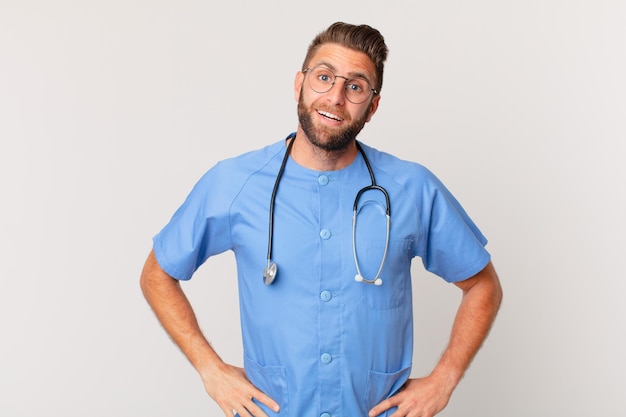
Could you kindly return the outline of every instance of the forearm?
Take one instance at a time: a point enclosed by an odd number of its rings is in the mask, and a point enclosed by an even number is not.
[[[200,329],[194,312],[178,281],[169,276],[158,264],[153,252],[151,252],[144,267],[141,277],[141,287],[145,297],[162,325],[168,334],[179,347],[201,376],[207,393],[214,399],[226,416],[233,416],[233,409],[241,415],[252,415],[263,417],[268,417],[253,400],[257,400],[277,412],[281,409],[275,401],[259,390],[248,381],[244,370],[224,363],[207,341]]]
[[[463,297],[454,321],[449,343],[436,367],[430,375],[439,380],[452,392],[462,377],[485,340],[491,328],[497,314],[502,298],[502,291],[494,267],[489,263],[486,268],[477,275],[462,283],[457,284],[463,291]]]
[[[449,343],[440,360],[430,375],[426,377],[408,380],[401,391],[395,395],[384,400],[369,411],[369,416],[376,416],[393,407],[397,407],[397,412],[393,416],[416,416],[431,417],[439,413],[447,404],[454,390],[487,336],[494,320],[501,302],[502,294],[498,278],[490,262],[479,274],[465,281],[455,284],[463,290],[463,297],[454,321]]]
[[[196,316],[178,281],[172,278],[159,267],[153,252],[151,252],[143,269],[140,281],[144,296],[154,312],[162,326],[170,337],[201,375],[215,367],[221,365],[222,361],[201,332]]]

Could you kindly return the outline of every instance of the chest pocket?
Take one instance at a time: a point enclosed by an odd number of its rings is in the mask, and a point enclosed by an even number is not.
[[[403,304],[411,287],[408,283],[410,276],[410,258],[409,253],[412,241],[408,239],[390,240],[387,254],[380,278],[383,280],[381,285],[361,283],[361,298],[371,309],[389,309],[398,307]],[[385,242],[377,239],[376,241],[359,241],[359,261],[360,269],[367,279],[373,278],[378,270],[385,248]]]

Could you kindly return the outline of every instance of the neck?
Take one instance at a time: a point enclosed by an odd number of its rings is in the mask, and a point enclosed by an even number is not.
[[[358,152],[355,141],[350,142],[350,144],[344,148],[330,151],[319,147],[312,144],[301,129],[299,127],[297,133],[291,152],[291,157],[300,165],[306,168],[318,171],[331,171],[343,169],[353,162]]]

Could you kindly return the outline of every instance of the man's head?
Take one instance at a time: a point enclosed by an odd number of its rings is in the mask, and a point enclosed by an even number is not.
[[[373,63],[376,69],[376,81],[374,87],[379,93],[382,87],[384,68],[384,64],[387,58],[388,50],[383,37],[379,31],[367,25],[354,25],[341,22],[336,22],[315,37],[309,46],[305,59],[302,66],[302,70],[309,67],[311,59],[322,45],[329,43],[333,43],[358,51],[365,53]]]
[[[295,96],[298,103],[298,114],[301,131],[315,147],[328,151],[342,151],[349,148],[360,131],[376,111],[380,98],[378,93],[382,84],[382,77],[387,48],[381,35],[378,31],[366,25],[355,26],[343,23],[335,23],[316,37],[310,45],[302,69],[296,76],[294,88]]]

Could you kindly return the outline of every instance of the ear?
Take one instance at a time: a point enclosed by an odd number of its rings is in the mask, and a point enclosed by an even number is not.
[[[368,115],[365,122],[369,122],[376,111],[378,107],[380,99],[380,95],[376,94],[373,98],[368,110]]]
[[[294,95],[296,102],[299,102],[300,96],[301,90],[302,92],[302,87],[304,80],[304,75],[305,75],[302,71],[298,71],[296,74],[294,84]]]

